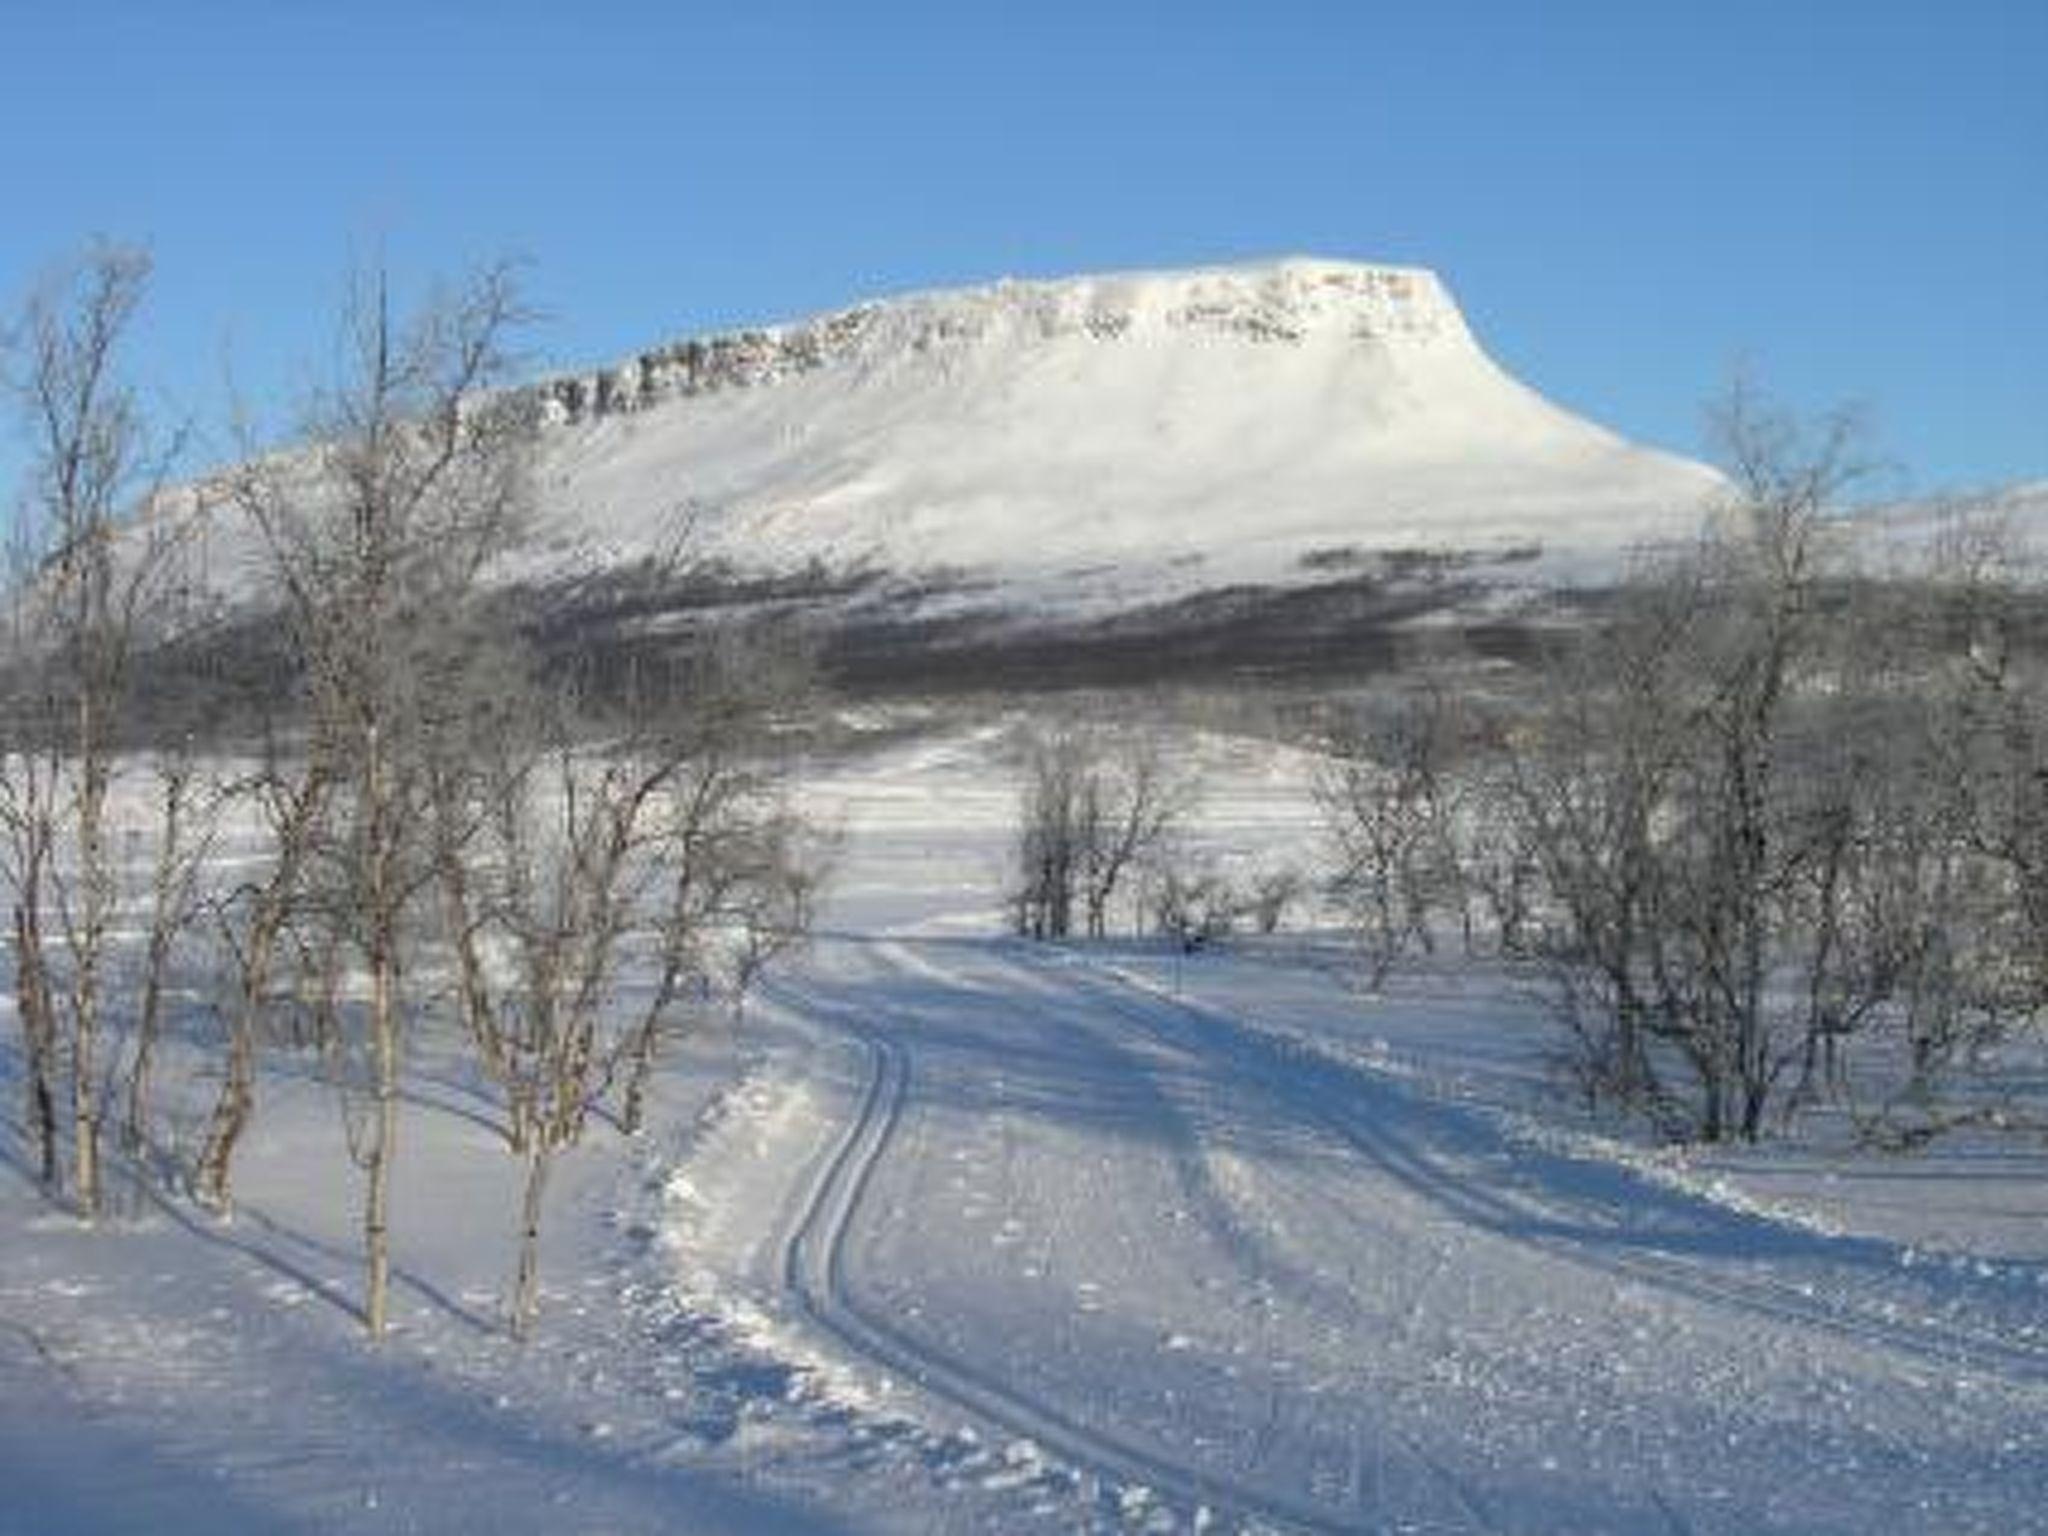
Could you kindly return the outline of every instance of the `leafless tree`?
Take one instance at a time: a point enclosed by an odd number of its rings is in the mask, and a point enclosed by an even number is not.
[[[1911,916],[1899,1020],[1910,1067],[1902,1089],[1866,1118],[1873,1135],[1885,1140],[1918,1140],[1984,1112],[1983,1082],[1974,1083],[1979,1103],[1961,1108],[1942,1102],[1945,1081],[1956,1068],[1974,1066],[1981,1052],[2048,1014],[2048,729],[2048,667],[2040,637],[2038,572],[2007,528],[1959,510],[1926,587],[1940,642],[1922,646],[1918,729],[1888,733],[1889,751],[1912,750],[1918,769],[1896,794],[1908,806],[1890,819],[1913,834],[1906,871],[1920,876],[1892,901]]]
[[[1675,691],[1686,686],[1686,610],[1651,602],[1631,602],[1615,623],[1626,641],[1561,656],[1529,719],[1506,735],[1508,759],[1501,783],[1515,840],[1532,850],[1542,881],[1544,916],[1535,948],[1552,963],[1578,1051],[1575,1065],[1587,1092],[1654,1109],[1665,1102],[1649,1051],[1661,941],[1658,872],[1662,808],[1670,802],[1688,747],[1666,728]]]
[[[1080,854],[1079,798],[1086,767],[1082,739],[1073,731],[1059,731],[1033,738],[1028,747],[1021,798],[1017,855],[1021,878],[1013,900],[1017,932],[1038,939],[1064,938],[1070,934]]]
[[[46,1175],[56,1172],[49,1096],[60,1047],[68,1075],[72,1196],[89,1219],[101,1213],[107,970],[118,887],[108,810],[134,655],[166,589],[183,525],[158,514],[165,473],[177,445],[158,442],[119,372],[119,353],[147,289],[150,260],[133,249],[100,244],[38,288],[10,336],[8,383],[27,422],[34,474],[12,542],[28,559],[14,598],[6,786],[0,794],[15,901],[16,978]]]
[[[1529,732],[1516,764],[1515,803],[1561,921],[1549,943],[1579,1024],[1588,1083],[1639,1102],[1671,1107],[1650,1046],[1672,1052],[1690,1077],[1690,1131],[1708,1140],[1758,1135],[1767,1103],[1825,1018],[1879,1004],[1892,976],[1880,967],[1853,972],[1864,988],[1852,1005],[1841,994],[1851,977],[1839,922],[1845,914],[1848,822],[1807,790],[1813,776],[1795,770],[1795,728],[1830,691],[1822,600],[1830,565],[1828,513],[1856,470],[1853,423],[1833,418],[1806,435],[1738,389],[1724,408],[1720,424],[1736,491],[1696,550],[1658,563],[1637,579],[1594,654]]]
[[[364,1170],[365,1323],[373,1338],[384,1334],[390,1269],[389,1218],[404,1030],[407,921],[436,869],[429,828],[431,770],[438,740],[468,737],[468,718],[485,694],[471,685],[473,667],[491,655],[479,578],[486,563],[508,545],[529,507],[531,402],[495,389],[509,370],[508,342],[524,315],[510,271],[500,266],[399,320],[381,276],[357,292],[346,315],[344,376],[313,410],[306,451],[253,460],[233,478],[232,499],[262,536],[282,596],[306,693],[308,773],[332,776],[305,872],[345,947],[367,971],[367,1003],[348,1010],[370,1110],[351,1136]]]
[[[202,903],[202,875],[215,847],[221,798],[217,788],[204,780],[194,744],[189,738],[169,745],[158,756],[156,838],[150,880],[149,913],[142,982],[129,1064],[125,1076],[122,1143],[131,1154],[139,1152],[147,1138],[154,1067],[174,955],[181,939],[190,931]]]
[[[1035,735],[1027,747],[1018,839],[1019,885],[1014,901],[1018,931],[1039,938],[1065,938],[1073,932],[1077,908],[1091,937],[1105,936],[1112,904],[1136,866],[1161,847],[1188,812],[1196,795],[1193,775],[1174,767],[1157,732],[1135,728],[1122,730],[1067,724]]]
[[[1148,883],[1152,921],[1158,932],[1172,939],[1179,948],[1189,953],[1227,937],[1235,929],[1246,902],[1220,869],[1207,861],[1165,861],[1151,871]]]
[[[483,1070],[504,1096],[506,1145],[525,1164],[511,1317],[514,1336],[528,1335],[538,1306],[539,1250],[545,1190],[556,1157],[581,1141],[594,1108],[617,1090],[628,1130],[638,1126],[649,1075],[678,1012],[737,997],[771,956],[803,934],[813,873],[762,754],[761,718],[775,705],[774,666],[736,666],[729,659],[696,668],[681,690],[635,691],[621,709],[599,713],[580,708],[574,694],[531,695],[526,729],[510,725],[440,766],[436,784],[438,887],[458,973],[461,1011]],[[646,965],[654,974],[645,996],[627,1002],[623,980],[628,965]]]
[[[1492,711],[1482,727],[1474,755],[1461,772],[1453,830],[1467,951],[1474,954],[1488,938],[1499,956],[1515,959],[1528,958],[1536,944],[1541,922],[1542,868],[1525,819],[1518,813],[1513,751],[1507,746],[1513,729],[1506,714]]]
[[[1291,865],[1262,869],[1252,877],[1247,894],[1247,911],[1258,933],[1269,936],[1279,931],[1287,919],[1288,914],[1308,893],[1308,881],[1299,869]]]
[[[194,1172],[197,1198],[223,1216],[233,1210],[235,1158],[255,1109],[256,1073],[265,1017],[273,1005],[295,920],[318,934],[332,929],[307,899],[307,869],[333,784],[334,766],[324,760],[288,764],[273,734],[267,737],[260,767],[234,789],[238,800],[255,806],[269,841],[269,858],[260,875],[214,897],[211,906],[220,948],[226,958],[222,1010],[225,1032],[219,1084]],[[323,963],[312,969],[332,977],[333,966]]]
[[[1430,687],[1363,714],[1333,745],[1330,765],[1316,784],[1316,796],[1334,856],[1333,892],[1349,912],[1370,967],[1370,985],[1378,987],[1401,957],[1417,948],[1434,951],[1433,921],[1439,913],[1463,905],[1454,842],[1453,770],[1459,750],[1451,705],[1440,690]]]
[[[1089,937],[1105,937],[1111,904],[1136,863],[1160,847],[1188,810],[1193,791],[1191,779],[1174,769],[1160,734],[1151,731],[1123,732],[1105,745],[1079,785],[1079,879]]]
[[[47,1191],[56,1192],[62,1179],[58,1148],[59,1024],[48,963],[44,927],[58,824],[57,787],[61,762],[51,760],[38,745],[10,744],[5,772],[0,774],[0,827],[4,827],[5,874],[13,897],[11,938],[14,946],[16,1010],[23,1036],[27,1123],[35,1146],[40,1181]]]

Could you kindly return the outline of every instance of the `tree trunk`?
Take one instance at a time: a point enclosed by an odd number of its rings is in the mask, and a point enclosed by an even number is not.
[[[164,968],[167,961],[168,940],[153,933],[137,1030],[136,1052],[128,1078],[122,1142],[131,1155],[140,1151],[146,1138],[154,1050],[161,1016]]]
[[[364,1223],[366,1268],[365,1325],[373,1341],[381,1341],[386,1332],[390,1265],[389,1250],[389,1215],[390,1177],[398,1110],[398,1048],[393,954],[387,940],[380,936],[371,959],[373,978],[372,1022],[375,1071],[374,1107],[376,1128],[368,1165]]]
[[[523,1342],[530,1337],[538,1306],[539,1243],[545,1189],[553,1158],[553,1149],[545,1131],[537,1127],[531,1130],[525,1155],[526,1169],[522,1207],[520,1244],[510,1326],[514,1337]]]
[[[88,1221],[98,1218],[101,1206],[101,1183],[99,1165],[99,1123],[97,1082],[97,1001],[90,972],[82,969],[75,1001],[77,1011],[73,1021],[73,1051],[71,1089],[73,1132],[73,1191],[79,1215]]]
[[[152,1071],[161,1018],[165,975],[183,912],[180,868],[185,779],[182,769],[174,769],[165,789],[163,825],[153,884],[152,914],[141,1006],[137,1021],[135,1054],[128,1078],[123,1133],[124,1147],[132,1155],[141,1149],[146,1139]]]
[[[73,985],[72,1054],[73,1184],[79,1214],[88,1221],[98,1218],[103,1204],[100,1160],[101,1099],[97,1059],[100,1018],[99,971],[110,902],[104,832],[106,767],[96,735],[89,689],[81,706],[80,738],[83,761],[78,814],[79,877],[84,894],[83,926],[75,942],[76,972]]]
[[[621,1128],[626,1135],[636,1135],[644,1125],[646,1092],[650,1081],[658,1044],[658,1023],[650,1019],[641,1029],[634,1042],[626,1089],[621,1110]]]
[[[60,1175],[57,1153],[57,1115],[54,1082],[57,1068],[54,1059],[55,1026],[43,964],[40,929],[36,913],[40,885],[39,876],[24,881],[27,897],[14,908],[17,955],[16,993],[25,1044],[28,1120],[38,1148],[40,1179],[46,1190],[54,1191]]]
[[[222,1216],[232,1215],[233,1193],[232,1181],[233,1157],[253,1111],[254,1022],[253,1009],[245,999],[231,1031],[223,1082],[209,1122],[207,1138],[197,1172],[198,1195],[202,1202]]]
[[[269,987],[276,942],[284,921],[286,896],[295,877],[299,828],[295,820],[287,831],[292,841],[282,850],[280,866],[266,890],[259,896],[239,965],[240,977],[235,1017],[231,1025],[223,1083],[210,1120],[208,1136],[197,1171],[200,1199],[224,1216],[233,1213],[233,1158],[253,1113],[255,1060],[261,1012]]]

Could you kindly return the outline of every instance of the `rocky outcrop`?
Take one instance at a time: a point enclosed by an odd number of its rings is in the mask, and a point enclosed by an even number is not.
[[[1037,282],[1007,280],[987,287],[868,303],[803,322],[686,340],[645,351],[602,370],[559,376],[531,387],[542,420],[559,425],[636,411],[678,398],[768,385],[838,364],[879,363],[891,353],[914,355],[970,346],[992,335],[1046,339],[1077,334],[1110,345],[1152,328],[1209,332],[1256,344],[1296,345],[1323,334],[1371,345],[1423,344],[1468,336],[1460,314],[1433,274],[1417,269],[1298,259],[1260,265]]]

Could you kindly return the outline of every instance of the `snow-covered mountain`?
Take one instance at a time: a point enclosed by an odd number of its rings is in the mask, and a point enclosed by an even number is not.
[[[1477,344],[1445,286],[1429,271],[1292,258],[1245,266],[1023,282],[877,301],[807,321],[657,348],[604,371],[537,384],[547,421],[540,540],[518,564],[521,575],[594,568],[677,547],[744,571],[874,569],[912,578],[942,571],[1057,603],[1087,587],[1133,600],[1226,585],[1307,580],[1380,552],[1449,551],[1526,559],[1537,549],[1552,570],[1607,569],[1623,547],[1692,530],[1718,479],[1701,465],[1633,445],[1551,404],[1501,370]]]

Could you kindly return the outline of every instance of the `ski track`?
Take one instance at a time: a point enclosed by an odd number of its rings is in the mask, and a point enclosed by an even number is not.
[[[1896,1249],[1782,1227],[1644,1182],[1631,1172],[1544,1152],[1517,1155],[1517,1176],[1504,1189],[1488,1181],[1506,1137],[1483,1117],[1083,958],[996,940],[825,940],[837,972],[820,964],[773,988],[779,1003],[814,1028],[852,1041],[866,1057],[855,1108],[781,1236],[780,1283],[804,1317],[847,1350],[987,1426],[1020,1438],[1109,1486],[1138,1484],[1184,1507],[1292,1530],[1333,1532],[1372,1527],[1489,1532],[1534,1528],[1495,1506],[1499,1496],[1394,1421],[1410,1382],[1354,1377],[1342,1420],[1353,1450],[1340,1502],[1302,1481],[1303,1462],[1278,1459],[1300,1412],[1314,1411],[1328,1440],[1333,1404],[1276,1376],[1245,1446],[1229,1459],[1157,1439],[1144,1425],[1101,1422],[1114,1408],[1004,1373],[1000,1356],[945,1342],[920,1307],[896,1309],[868,1291],[892,1278],[858,1262],[858,1239],[904,1219],[875,1194],[878,1179],[929,1150],[906,1142],[905,1127],[946,1083],[923,1084],[920,1028],[947,1010],[1013,1015],[1096,1052],[1158,1139],[1195,1233],[1272,1315],[1283,1301],[1295,1318],[1356,1332],[1362,1305],[1356,1289],[1290,1248],[1278,1209],[1337,1230],[1358,1222],[1363,1200],[1351,1184],[1373,1180],[1429,1213],[1405,1271],[1383,1276],[1388,1361],[1418,1355],[1434,1292],[1472,1242],[1500,1243],[1589,1276],[1804,1338],[1825,1337],[1867,1352],[1989,1375],[2014,1391],[2048,1385],[2048,1351],[1928,1311],[1920,1277],[1898,1271]],[[1220,1185],[1216,1160],[1233,1112],[1270,1130],[1288,1120],[1305,1143],[1298,1155],[1260,1160],[1258,1209]],[[1683,1500],[1644,1467],[1626,1494],[1642,1527],[1693,1531]],[[1818,1287],[1742,1271],[1741,1239],[1754,1238],[1767,1256],[1825,1268],[1832,1283]],[[1356,1176],[1335,1182],[1308,1153],[1348,1157]],[[1046,1233],[1047,1251],[1081,1246],[1086,1231]]]
[[[1024,1436],[1097,1478],[1142,1484],[1193,1509],[1206,1508],[1309,1532],[1356,1532],[1358,1516],[1308,1504],[1281,1492],[1173,1460],[1020,1391],[862,1306],[848,1282],[847,1247],[872,1179],[900,1125],[912,1078],[909,1051],[880,1023],[798,992],[790,994],[800,1011],[855,1038],[868,1051],[870,1070],[858,1110],[812,1190],[808,1204],[786,1238],[783,1267],[785,1286],[814,1321],[875,1363],[917,1382],[921,1388],[1012,1434]],[[1402,1436],[1399,1449],[1445,1492],[1460,1517],[1452,1528],[1487,1533],[1500,1529],[1457,1475]],[[902,943],[890,942],[876,950],[879,957],[924,980],[986,995],[995,990],[930,962]],[[1288,1272],[1283,1255],[1265,1254],[1226,1213],[1213,1218],[1231,1234],[1225,1244],[1245,1271],[1267,1277]],[[1060,992],[1059,977],[1016,966],[1017,990],[1041,995]],[[1198,1184],[1201,1174],[1182,1165],[1183,1181]],[[1278,1434],[1278,1411],[1268,1425],[1268,1438]],[[1314,1281],[1296,1279],[1298,1290],[1314,1290]]]
[[[1107,1480],[1142,1484],[1196,1507],[1219,1505],[1237,1514],[1251,1513],[1305,1530],[1340,1533],[1356,1527],[1276,1495],[1212,1477],[1157,1456],[1019,1392],[861,1306],[847,1280],[847,1245],[872,1177],[900,1123],[911,1075],[907,1051],[883,1030],[811,1004],[812,1017],[825,1018],[860,1041],[869,1054],[870,1074],[858,1111],[817,1182],[806,1207],[786,1239],[782,1266],[786,1287],[813,1321],[878,1365],[916,1382],[920,1388],[1012,1434],[1024,1436],[1081,1470]]]

